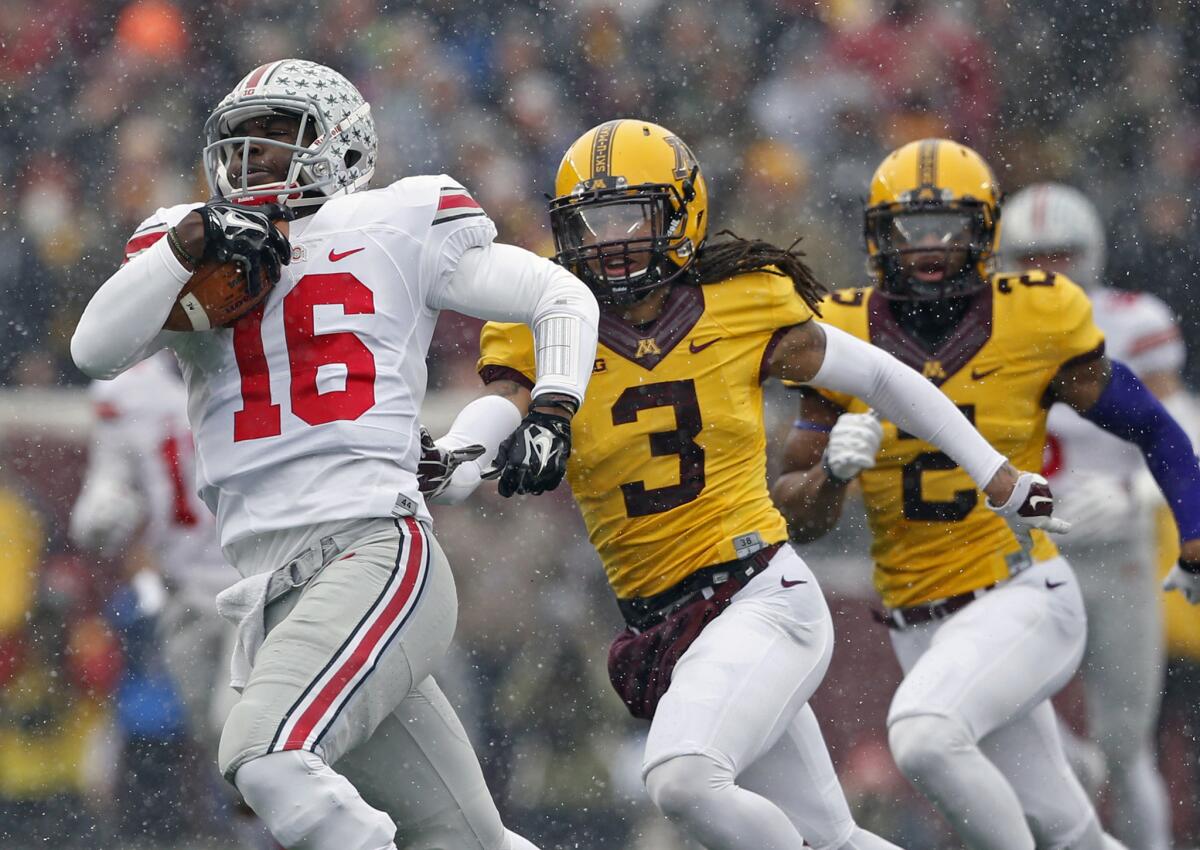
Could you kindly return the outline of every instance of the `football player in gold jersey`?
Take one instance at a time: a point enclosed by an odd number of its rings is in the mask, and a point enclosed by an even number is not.
[[[831,617],[813,574],[786,542],[787,529],[766,488],[761,382],[772,375],[862,395],[964,464],[1002,512],[1016,523],[1055,527],[1043,478],[1016,470],[980,437],[955,407],[916,373],[869,345],[810,320],[821,290],[795,252],[731,236],[710,242],[707,187],[695,157],[681,140],[660,126],[637,120],[617,120],[595,127],[570,146],[560,166],[550,212],[560,262],[586,281],[602,304],[599,347],[588,395],[572,420],[574,447],[566,473],[628,626],[609,650],[610,678],[633,714],[652,720],[643,767],[648,793],[661,810],[711,850],[799,850],[803,846],[868,850],[894,846],[854,825],[808,701],[827,668],[832,646]],[[528,405],[535,358],[533,339],[524,325],[488,324],[482,333],[480,372],[494,398],[509,398],[523,411]],[[520,457],[541,466],[539,448],[511,438],[500,446],[502,494],[526,489]],[[447,450],[480,441],[454,426],[438,446]],[[456,480],[479,461],[470,461],[453,473]],[[453,481],[447,493],[468,490]]]
[[[1035,847],[1092,850],[1122,846],[1102,833],[1089,800],[1064,759],[1049,698],[1069,680],[1081,661],[1087,624],[1076,578],[1049,538],[1039,530],[1018,535],[982,505],[968,476],[945,454],[884,413],[882,424],[866,399],[847,393],[805,389],[798,423],[789,438],[785,470],[772,491],[796,536],[811,540],[837,524],[849,480],[860,477],[873,537],[874,577],[895,651],[906,676],[894,697],[888,717],[890,747],[902,771],[939,807],[973,850],[1031,850]],[[1039,466],[1045,440],[1047,408],[1062,400],[1110,431],[1139,443],[1186,531],[1179,585],[1192,587],[1200,556],[1200,472],[1184,433],[1124,365],[1108,362],[1084,292],[1063,276],[1040,272],[991,275],[1000,212],[998,187],[989,167],[974,151],[951,141],[929,139],[904,146],[885,159],[872,180],[864,228],[875,287],[832,293],[821,306],[825,322],[902,359],[943,391],[999,449],[1023,467]]]

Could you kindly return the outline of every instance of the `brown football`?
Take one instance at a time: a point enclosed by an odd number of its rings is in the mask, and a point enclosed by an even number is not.
[[[260,303],[268,294],[273,284],[263,274],[263,285],[256,296],[250,296],[247,291],[245,277],[239,265],[231,262],[223,263],[210,260],[202,263],[183,287],[163,326],[166,330],[187,332],[200,331],[229,326]],[[285,237],[288,233],[288,222],[277,221],[273,224]]]

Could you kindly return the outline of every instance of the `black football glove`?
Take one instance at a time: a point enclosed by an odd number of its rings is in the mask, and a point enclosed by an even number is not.
[[[485,451],[485,447],[477,444],[470,445],[455,449],[448,449],[438,446],[423,425],[420,429],[421,441],[421,453],[417,473],[419,490],[427,500],[432,500],[441,494],[450,483],[455,471],[461,464],[479,458]]]
[[[502,496],[509,497],[515,494],[538,494],[555,489],[563,478],[571,448],[571,430],[569,420],[564,417],[534,410],[528,413],[519,426],[500,446],[493,466],[483,477],[499,477],[498,490]]]
[[[291,247],[287,238],[270,223],[274,220],[290,220],[294,215],[289,208],[273,205],[250,207],[223,200],[213,200],[198,210],[204,225],[205,248],[204,259],[214,259],[220,263],[237,262],[247,276],[247,293],[252,297],[259,294],[264,274],[272,285],[279,280],[282,265],[290,264]]]

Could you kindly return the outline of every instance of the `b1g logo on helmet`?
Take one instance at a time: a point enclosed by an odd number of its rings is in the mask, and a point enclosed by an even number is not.
[[[901,204],[909,204],[932,201],[946,203],[954,200],[953,193],[950,189],[925,185],[899,194],[898,199]]]
[[[575,186],[572,191],[572,195],[582,195],[592,191],[608,189],[625,189],[628,185],[627,179],[623,176],[613,176],[605,174],[582,181]]]

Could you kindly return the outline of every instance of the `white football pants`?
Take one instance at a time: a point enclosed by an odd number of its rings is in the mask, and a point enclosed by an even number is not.
[[[513,850],[532,847],[504,829],[464,729],[430,674],[447,650],[456,622],[457,596],[447,560],[429,530],[413,519],[355,522],[329,546],[315,545],[297,560],[320,571],[266,608],[267,637],[255,656],[251,675],[224,728],[220,749],[220,767],[284,846],[329,850]]]
[[[832,619],[816,579],[804,561],[788,546],[782,547],[765,570],[753,578],[683,654],[652,721],[643,762],[643,774],[650,797],[665,814],[710,850],[800,850],[805,844],[824,850],[897,850],[894,845],[856,827],[833,768],[815,716],[807,703],[828,668],[833,642]]]
[[[1170,810],[1164,780],[1159,772],[1154,738],[1164,680],[1163,620],[1160,585],[1155,573],[1151,548],[1140,539],[1101,546],[1059,545],[1065,554],[1081,571],[1081,586],[1088,619],[1087,647],[1081,671],[1086,693],[1089,738],[1099,746],[1107,766],[1112,832],[1133,850],[1169,850],[1171,843]],[[1067,754],[1074,766],[1074,748],[1068,745]]]
[[[215,756],[223,724],[238,696],[229,684],[229,654],[232,650],[235,627],[218,614],[211,595],[202,600],[182,593],[174,593],[168,598],[159,626],[164,660],[188,715],[189,728],[193,738],[208,756]]]
[[[1110,850],[1121,845],[1102,834],[1094,809],[1063,753],[1050,698],[1067,683],[1081,662],[1086,635],[1086,617],[1078,584],[1068,563],[1060,557],[1034,565],[946,619],[891,632],[892,643],[905,676],[892,701],[888,719],[890,747],[901,770],[935,804],[972,850]]]

